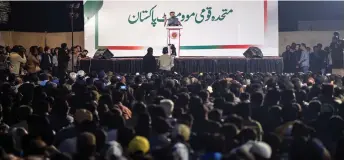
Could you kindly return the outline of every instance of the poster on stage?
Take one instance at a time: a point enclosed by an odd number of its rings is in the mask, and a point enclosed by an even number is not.
[[[180,33],[180,50],[179,57],[195,57],[199,56],[226,57],[242,57],[247,48],[252,46],[259,47],[265,56],[278,56],[278,2],[269,0],[241,1],[166,1],[162,0],[152,1],[123,1],[110,0],[94,1],[84,0],[84,14],[85,24],[84,28],[85,36],[85,47],[91,55],[98,49],[107,48],[117,57],[141,57],[145,55],[148,47],[153,47],[155,56],[161,55],[162,48],[166,46],[167,31],[164,25],[165,21],[164,14],[169,18],[169,13],[173,11],[183,27]]]

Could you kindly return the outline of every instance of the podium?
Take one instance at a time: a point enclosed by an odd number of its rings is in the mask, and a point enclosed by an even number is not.
[[[183,27],[181,26],[168,26],[166,27],[167,31],[167,45],[171,45],[173,44],[175,46],[176,50],[176,56],[179,57],[180,53],[180,43],[181,29],[183,29]]]

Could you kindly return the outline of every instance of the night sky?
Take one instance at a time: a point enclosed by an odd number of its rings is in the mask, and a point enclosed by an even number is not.
[[[11,9],[10,18],[8,24],[0,24],[0,30],[12,30],[16,31],[39,32],[62,32],[71,31],[68,3],[69,5],[71,1],[60,2],[62,1],[54,2],[50,1],[44,2],[24,1],[26,2],[13,1],[11,3]],[[296,2],[289,1],[285,2],[279,2],[279,27],[280,31],[292,31],[297,30],[297,21],[316,20],[344,20],[344,1],[319,1],[313,2],[307,1],[303,2],[297,1]],[[75,20],[75,31],[83,31],[83,16]],[[83,15],[82,4],[78,12]]]

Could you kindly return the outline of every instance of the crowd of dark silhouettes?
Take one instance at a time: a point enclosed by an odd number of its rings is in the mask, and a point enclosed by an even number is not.
[[[282,54],[283,59],[284,63],[284,73],[306,72],[311,71],[317,73],[325,74],[328,73],[332,73],[332,68],[339,69],[344,68],[343,61],[344,41],[340,37],[339,32],[334,32],[331,43],[327,46],[323,47],[322,43],[319,43],[312,47],[312,48],[303,43],[299,44],[293,43],[291,45],[287,45],[285,50]]]
[[[87,159],[104,160],[126,159],[139,160],[147,159],[164,160],[222,160],[319,160],[344,160],[344,119],[344,107],[342,101],[344,97],[343,77],[337,75],[323,76],[319,74],[240,73],[195,73],[187,75],[165,72],[161,74],[157,73],[120,75],[115,73],[95,72],[87,73],[80,71],[76,73],[71,73],[65,83],[61,84],[48,73],[27,74],[19,77],[11,74],[1,81],[1,91],[0,100],[1,104],[0,149],[0,159],[43,159],[62,160],[66,159],[83,160]]]

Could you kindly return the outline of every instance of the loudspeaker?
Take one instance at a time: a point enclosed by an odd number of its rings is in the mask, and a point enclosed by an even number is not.
[[[242,54],[247,58],[263,58],[263,54],[261,50],[257,47],[250,47]]]
[[[107,49],[98,49],[94,55],[94,57],[92,58],[97,59],[110,59],[115,56]]]

